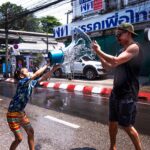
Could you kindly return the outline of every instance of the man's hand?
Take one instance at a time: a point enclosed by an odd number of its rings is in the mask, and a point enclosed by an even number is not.
[[[95,41],[93,41],[91,46],[92,48],[96,53],[96,54],[100,53],[98,52],[102,50],[101,49],[100,45]]]

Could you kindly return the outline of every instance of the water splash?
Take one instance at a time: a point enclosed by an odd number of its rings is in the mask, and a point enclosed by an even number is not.
[[[71,43],[67,47],[63,49],[64,53],[64,63],[63,63],[65,67],[65,71],[66,73],[70,73],[74,72],[72,70],[74,62],[76,59],[84,55],[86,55],[90,57],[91,59],[95,59],[96,55],[94,53],[91,49],[91,43],[92,41],[88,35],[79,28],[75,27],[76,28],[73,28],[71,32],[72,38],[72,39]]]

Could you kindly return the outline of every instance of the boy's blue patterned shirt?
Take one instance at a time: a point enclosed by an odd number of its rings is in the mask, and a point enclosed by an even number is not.
[[[24,111],[24,109],[29,100],[32,93],[32,89],[37,85],[38,81],[39,80],[32,80],[29,78],[24,78],[20,80],[17,86],[16,94],[15,95],[10,103],[8,110],[10,112],[17,112]]]

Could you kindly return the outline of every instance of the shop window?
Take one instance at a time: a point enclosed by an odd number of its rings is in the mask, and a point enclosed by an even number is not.
[[[120,0],[120,7],[121,9],[125,7],[125,3],[124,0]]]
[[[128,4],[130,5],[135,4],[137,4],[141,2],[146,2],[148,0],[128,0]]]
[[[22,56],[16,56],[16,68],[19,68],[26,67],[25,60],[23,59],[26,59]]]
[[[117,1],[119,0],[113,0],[109,1],[111,0],[107,0],[105,1],[106,5],[106,10],[109,11],[109,12],[114,10],[117,9]]]

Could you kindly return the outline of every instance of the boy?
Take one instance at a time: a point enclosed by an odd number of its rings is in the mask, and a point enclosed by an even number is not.
[[[48,65],[45,65],[33,74],[31,78],[29,75],[29,73],[27,68],[21,68],[21,69],[16,71],[15,76],[19,81],[18,82],[16,93],[9,105],[7,116],[7,120],[10,128],[13,133],[14,133],[15,139],[12,143],[10,147],[10,150],[15,150],[22,140],[22,136],[21,132],[20,127],[23,127],[25,130],[28,136],[28,142],[29,148],[30,150],[34,150],[34,131],[31,125],[29,120],[24,111],[24,109],[31,95],[33,87],[34,87],[39,83],[44,80],[45,80],[50,77],[53,72],[58,69],[59,65],[53,67],[51,71],[48,72],[43,75],[39,79],[35,79],[38,77],[47,69]]]

